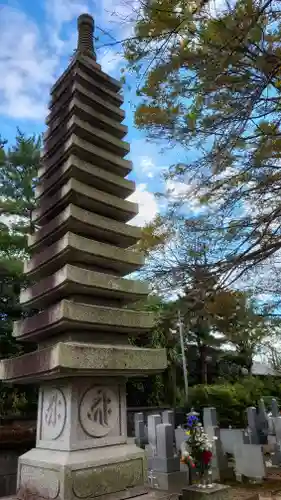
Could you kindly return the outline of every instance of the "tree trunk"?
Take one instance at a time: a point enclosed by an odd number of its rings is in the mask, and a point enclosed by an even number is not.
[[[244,349],[240,349],[240,354],[244,362],[244,366],[246,367],[250,375],[252,367],[253,363],[253,357],[252,352],[248,352],[250,351]]]
[[[207,358],[206,347],[205,345],[201,345],[199,349],[200,362],[201,380],[201,384],[207,384],[208,382],[208,373]]]
[[[176,407],[176,390],[177,386],[176,385],[176,366],[172,363],[170,363],[167,368],[163,375],[164,389],[165,398],[165,402],[173,408]]]

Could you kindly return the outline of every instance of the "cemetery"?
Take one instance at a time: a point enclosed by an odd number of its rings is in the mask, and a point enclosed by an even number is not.
[[[204,258],[197,264],[209,245],[187,251],[191,260],[182,267],[188,268],[189,277],[181,282],[182,270],[174,272],[175,248],[165,254],[166,248],[181,232],[173,220],[172,228],[164,220],[165,234],[158,229],[159,217],[153,230],[148,224],[143,230],[133,222],[138,214],[138,204],[131,198],[138,189],[131,177],[133,162],[127,158],[131,145],[124,139],[128,133],[122,83],[108,74],[98,62],[96,50],[95,20],[85,12],[77,17],[77,46],[66,68],[52,86],[42,147],[29,140],[29,154],[23,138],[17,139],[23,158],[18,159],[18,151],[0,149],[7,171],[16,164],[18,177],[22,176],[22,165],[29,164],[31,150],[33,171],[27,188],[34,198],[26,229],[4,229],[7,246],[15,246],[13,238],[19,239],[15,260],[24,267],[10,267],[7,280],[3,263],[3,292],[0,343],[0,500],[27,500],[261,500],[265,498],[281,499],[281,386],[277,352],[267,340],[274,333],[280,341],[280,324],[273,314],[265,317],[260,298],[258,304],[248,291],[221,287],[218,274]],[[261,345],[271,353],[274,367],[260,377],[254,376],[253,363]],[[159,276],[170,274],[173,284],[165,300],[152,289]],[[173,264],[169,270],[158,271],[150,278],[149,257],[162,265],[172,255]],[[136,64],[142,55],[131,56],[135,44],[125,47],[127,60]],[[177,128],[166,114],[163,120],[170,131]],[[155,96],[159,89],[152,85],[149,96]],[[0,197],[4,205],[10,198],[1,192]],[[180,106],[170,107],[171,115],[176,115]],[[180,12],[177,5],[167,18]],[[154,102],[153,121],[159,110]],[[172,300],[174,289],[182,291]],[[196,121],[193,110],[188,121]],[[190,236],[195,226],[187,225]],[[163,104],[165,87],[161,82]],[[142,408],[141,397],[148,405]],[[158,250],[164,251],[160,260]]]

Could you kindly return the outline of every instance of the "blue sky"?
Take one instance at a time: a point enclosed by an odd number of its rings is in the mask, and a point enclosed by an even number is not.
[[[124,65],[120,45],[107,46],[113,39],[103,34],[102,30],[109,32],[114,39],[120,40],[132,34],[132,25],[126,22],[138,0],[108,0],[24,0],[0,1],[0,135],[12,143],[18,126],[25,134],[41,133],[45,128],[44,120],[47,112],[50,87],[66,67],[75,48],[77,39],[76,20],[78,15],[84,12],[90,12],[95,17],[97,42],[97,58],[104,71],[117,78],[121,76],[121,69]],[[135,223],[142,225],[150,220],[161,208],[161,203],[155,198],[154,193],[163,189],[162,170],[179,159],[179,151],[166,151],[164,155],[160,152],[163,145],[149,143],[144,135],[133,126],[133,106],[137,100],[134,92],[135,86],[133,81],[132,90],[124,89],[126,116],[126,123],[129,127],[128,139],[131,145],[130,157],[134,163],[133,177],[137,184],[137,189],[132,198],[140,204],[140,213]],[[168,187],[174,188],[176,193],[184,190],[186,186],[174,184]]]

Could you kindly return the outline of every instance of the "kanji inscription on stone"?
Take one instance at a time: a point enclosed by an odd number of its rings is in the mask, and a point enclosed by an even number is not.
[[[66,415],[66,404],[65,397],[61,389],[48,387],[43,390],[42,418],[42,434],[41,439],[54,440],[58,438],[62,433],[65,425]]]
[[[79,414],[80,412],[80,423],[85,433],[92,437],[102,437],[108,434],[115,425],[118,417],[118,408],[119,406],[118,397],[114,391],[106,387],[91,387],[84,395],[80,403]]]

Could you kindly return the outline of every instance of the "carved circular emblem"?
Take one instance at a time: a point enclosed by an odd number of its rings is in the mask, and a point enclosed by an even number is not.
[[[64,429],[66,418],[66,402],[65,397],[61,389],[55,388],[45,388],[43,394],[42,417],[42,439],[51,440],[55,440],[59,438],[62,433]]]
[[[92,387],[85,392],[80,402],[79,411],[79,415],[81,426],[86,434],[92,437],[101,437],[106,436],[115,425],[118,417],[118,406],[119,408],[118,399],[112,389],[105,387]]]

